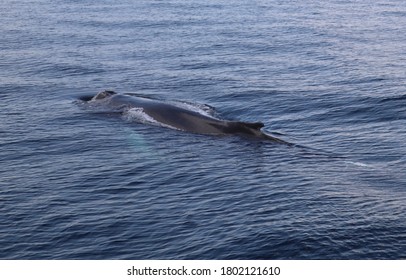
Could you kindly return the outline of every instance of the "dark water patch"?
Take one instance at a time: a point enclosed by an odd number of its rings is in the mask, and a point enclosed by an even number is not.
[[[401,105],[403,105],[403,103],[406,99],[406,95],[398,95],[400,96],[396,96],[384,98],[380,100],[380,103],[391,102],[396,103],[400,102]]]
[[[361,78],[357,79],[353,78],[348,80],[342,81],[338,81],[334,83],[337,85],[354,84],[365,84],[376,83],[380,83],[386,81],[387,79],[379,77],[368,77],[364,78]]]
[[[38,75],[49,78],[57,79],[58,78],[63,78],[69,76],[81,76],[88,75],[101,74],[105,71],[103,69],[97,68],[92,69],[83,65],[75,64],[77,65],[62,64],[58,64],[42,62],[39,62],[32,65],[27,65],[26,69],[21,72],[25,74],[30,74],[35,73]]]

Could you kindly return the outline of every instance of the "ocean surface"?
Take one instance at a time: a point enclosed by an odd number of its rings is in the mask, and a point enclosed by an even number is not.
[[[406,259],[406,2],[401,0],[329,0],[325,1],[231,0],[117,0],[57,0],[1,0],[0,16],[0,259]],[[266,131],[296,146],[233,136],[212,136],[195,134],[141,122],[113,114],[99,114],[80,105],[79,98],[105,89],[138,94],[164,100],[175,100],[196,108],[208,105],[220,119],[264,122]]]

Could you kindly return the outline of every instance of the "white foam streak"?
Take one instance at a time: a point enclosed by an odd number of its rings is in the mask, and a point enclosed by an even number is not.
[[[210,117],[214,117],[215,110],[214,109],[214,108],[209,106],[205,104],[201,104],[188,102],[182,101],[168,101],[167,103],[175,106],[181,108],[191,111]]]
[[[146,114],[142,108],[130,108],[123,113],[123,118],[127,121],[131,122],[135,122],[152,125],[165,127],[173,129],[178,129],[176,128],[171,126],[157,121],[149,115],[147,113]]]

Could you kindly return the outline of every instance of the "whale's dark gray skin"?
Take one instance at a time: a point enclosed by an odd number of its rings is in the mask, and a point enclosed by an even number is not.
[[[194,133],[216,135],[233,135],[233,134],[270,140],[281,143],[290,144],[284,141],[260,131],[264,124],[260,122],[250,122],[232,121],[219,119],[184,108],[158,100],[127,94],[117,94],[116,92],[107,90],[99,93],[92,97],[83,98],[82,100],[89,102],[103,102],[103,104],[112,108],[116,112],[123,112],[132,108],[142,108],[143,112],[158,122],[177,129]]]

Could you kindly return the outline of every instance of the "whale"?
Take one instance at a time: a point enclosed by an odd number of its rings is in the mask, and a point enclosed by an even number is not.
[[[82,100],[89,104],[98,104],[110,108],[113,112],[124,113],[134,108],[139,109],[150,118],[164,126],[182,131],[207,135],[236,135],[253,138],[269,140],[280,143],[289,144],[289,143],[266,133],[261,130],[265,125],[261,122],[249,122],[229,120],[222,119],[206,114],[165,101],[143,96],[138,96],[134,94],[125,93],[121,94],[111,90],[104,90],[93,96],[83,97]]]

